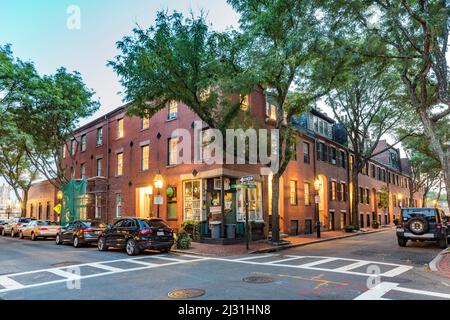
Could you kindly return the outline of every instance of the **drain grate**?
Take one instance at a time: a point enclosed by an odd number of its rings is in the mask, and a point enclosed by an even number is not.
[[[67,261],[63,262],[57,263],[51,265],[51,266],[56,267],[65,267],[69,266],[82,264],[82,262],[78,261]]]
[[[201,289],[194,289],[190,288],[192,289],[180,289],[174,290],[168,293],[168,297],[170,298],[177,299],[187,299],[199,297],[204,295],[205,291]]]
[[[273,278],[272,277],[264,276],[248,276],[250,277],[243,278],[242,281],[247,283],[251,283],[260,284],[269,283],[273,282]]]

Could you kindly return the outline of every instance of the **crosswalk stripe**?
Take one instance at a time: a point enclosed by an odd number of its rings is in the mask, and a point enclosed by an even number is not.
[[[93,263],[88,266],[96,268],[101,269],[112,272],[117,272],[123,270],[123,269],[106,265],[101,263]]]
[[[373,264],[369,261],[360,261],[348,265],[333,269],[335,271],[341,272],[342,271],[349,271],[366,265],[371,264]]]
[[[70,279],[77,278],[77,279],[80,278],[80,275],[75,273],[68,272],[60,269],[52,269],[47,271],[61,277]],[[76,270],[75,268],[71,268],[69,269]]]
[[[267,254],[269,255],[256,256],[244,257],[246,258],[233,259],[233,261],[244,261],[258,259],[273,257],[275,255],[273,254]]]
[[[0,285],[6,289],[19,289],[23,287],[23,285],[16,281],[6,276],[0,276]]]
[[[276,264],[289,261],[298,260],[306,257],[299,256],[297,257],[292,257],[284,259],[272,261],[267,263],[268,264]]]
[[[126,261],[128,262],[136,264],[149,266],[153,266],[157,265],[157,264],[146,262],[141,261],[137,260],[128,260],[130,261]]]
[[[390,291],[398,286],[398,284],[396,283],[386,282],[382,282],[368,290],[354,299],[355,300],[386,300],[383,296]]]
[[[326,258],[321,260],[308,263],[299,265],[299,267],[306,268],[315,266],[326,263],[334,261],[339,260],[339,258]]]
[[[387,277],[394,277],[399,275],[412,269],[414,268],[411,266],[400,266],[393,269],[381,274],[382,276]]]

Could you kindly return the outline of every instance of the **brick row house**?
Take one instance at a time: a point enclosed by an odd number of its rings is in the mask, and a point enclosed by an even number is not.
[[[266,236],[270,227],[271,215],[271,175],[261,175],[261,165],[243,164],[209,164],[205,163],[177,164],[177,157],[180,138],[171,136],[175,129],[186,129],[195,140],[196,123],[201,119],[184,104],[173,102],[149,119],[126,116],[127,104],[75,130],[75,140],[70,141],[64,149],[66,173],[75,179],[87,178],[86,209],[81,212],[81,217],[111,222],[123,216],[151,217],[158,216],[165,219],[173,228],[180,228],[184,221],[197,221],[201,223],[201,235],[207,239],[210,235],[210,223],[214,221],[222,226],[222,237],[227,224],[236,224],[236,237],[243,236],[245,215],[244,192],[239,186],[239,179],[244,176],[254,176],[256,188],[248,189],[249,217],[255,229],[254,236]],[[341,230],[350,222],[350,205],[351,197],[350,170],[352,159],[351,151],[347,146],[346,132],[335,121],[315,109],[294,120],[298,133],[295,153],[280,181],[280,229],[287,234],[303,234],[313,232],[315,213],[315,181],[320,180],[318,212],[321,222],[325,230]],[[401,202],[409,203],[405,196],[409,194],[407,161],[400,158],[399,150],[389,146],[386,141],[381,141],[376,151],[388,149],[372,159],[368,166],[360,175],[360,197],[359,212],[362,227],[368,227],[374,219],[383,224],[390,224],[398,215]],[[245,99],[244,110],[266,127],[272,128],[276,117],[271,96],[260,90],[256,90]],[[43,218],[35,208],[41,204],[38,194],[44,192],[55,202],[56,190],[47,190],[42,186],[45,182],[33,184],[26,214]],[[382,190],[387,190],[389,203],[384,209],[378,205]],[[154,180],[157,175],[162,178],[162,188],[156,188]],[[422,194],[416,194],[413,200],[417,206],[421,206]],[[197,153],[192,140],[191,155]]]

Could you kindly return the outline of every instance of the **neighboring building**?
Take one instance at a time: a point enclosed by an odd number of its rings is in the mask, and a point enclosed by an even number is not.
[[[54,210],[55,206],[59,203],[57,199],[57,192],[52,184],[47,180],[34,181],[29,191],[27,205],[27,217],[33,217],[37,219],[56,221],[58,221],[58,216]]]
[[[4,219],[5,218],[17,217],[20,216],[20,207],[18,201],[14,199],[11,197],[12,189],[9,185],[3,184],[4,185],[0,185],[0,218]]]
[[[168,221],[174,228],[179,228],[184,221],[193,220],[202,222],[201,232],[204,237],[209,237],[208,224],[213,221],[237,225],[237,234],[242,236],[245,216],[245,211],[243,190],[231,188],[242,176],[254,175],[256,188],[249,190],[249,216],[256,230],[254,234],[264,235],[271,220],[271,177],[260,175],[260,165],[176,164],[174,155],[177,149],[177,139],[171,139],[172,132],[178,128],[186,129],[194,136],[194,121],[200,121],[199,117],[186,106],[180,103],[170,103],[166,109],[158,111],[150,120],[125,116],[126,106],[121,107],[76,130],[75,139],[69,143],[70,150],[65,150],[65,160],[66,174],[76,179],[86,176],[88,180],[87,195],[85,201],[87,208],[82,214],[86,217],[111,222],[123,216],[149,217],[158,215]],[[316,110],[312,110],[307,114],[293,119],[299,133],[296,145],[296,156],[289,164],[280,181],[280,228],[285,233],[296,234],[313,232],[315,217],[315,195],[314,180],[319,179],[321,183],[319,194],[319,215],[324,229],[339,230],[350,222],[351,185],[349,181],[352,156],[347,144],[347,136],[345,130],[331,118]],[[383,224],[392,223],[399,213],[399,195],[408,196],[406,168],[402,168],[399,150],[390,148],[371,161],[360,177],[360,191],[361,199],[359,207],[361,226],[368,227],[374,219]],[[250,107],[247,111],[263,126],[272,127],[276,118],[271,97],[256,89],[248,98]],[[35,207],[39,192],[48,192],[47,201],[55,200],[55,190],[38,190],[41,184],[34,184],[30,193],[30,201]],[[388,208],[378,208],[381,190],[388,190],[389,204]],[[163,178],[163,189],[155,190],[154,179],[159,172]],[[383,140],[376,150],[384,149],[389,146]],[[414,199],[420,207],[422,197],[419,193]],[[162,196],[162,204],[156,205],[160,200],[158,193]],[[36,208],[31,215],[36,216]],[[192,155],[196,152],[192,146]]]

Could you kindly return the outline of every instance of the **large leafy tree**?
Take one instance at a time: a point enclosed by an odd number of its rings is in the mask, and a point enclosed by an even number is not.
[[[276,0],[272,1],[248,0],[229,0],[229,2],[240,15],[240,27],[245,50],[242,60],[246,74],[260,85],[273,97],[276,110],[276,119],[275,128],[279,130],[280,139],[274,150],[279,157],[279,170],[273,173],[272,188],[272,242],[278,242],[280,238],[279,231],[279,201],[280,179],[293,155],[297,132],[291,124],[293,117],[306,111],[317,99],[325,94],[338,73],[339,62],[342,57],[333,50],[333,44],[329,43],[326,36],[330,28],[320,21],[320,13],[314,3],[307,1]]]
[[[368,161],[375,156],[386,150],[379,150],[375,151],[381,138],[398,126],[404,114],[399,107],[404,103],[402,92],[399,88],[399,81],[389,73],[381,72],[379,66],[374,63],[367,63],[353,69],[351,73],[346,74],[348,79],[332,90],[328,96],[327,102],[333,108],[335,119],[347,129],[351,149],[354,157],[353,165],[351,169],[352,201],[351,205],[352,223],[355,228],[359,229],[359,212],[358,208],[359,200],[359,175],[367,165]]]
[[[342,25],[343,30],[355,32],[361,37],[366,38],[370,44],[365,49],[356,53],[366,57],[383,61],[386,65],[395,67],[397,75],[402,81],[409,98],[409,103],[413,108],[420,121],[426,138],[435,157],[441,165],[445,182],[447,194],[450,194],[450,144],[448,139],[450,108],[450,94],[448,86],[449,69],[447,60],[449,28],[449,15],[450,5],[448,1],[436,0],[388,0],[342,1],[323,1],[326,5],[326,11],[334,18],[345,22]],[[347,48],[350,52],[356,52],[351,48]]]
[[[251,82],[241,75],[239,48],[237,35],[232,33],[222,33],[211,31],[203,16],[186,18],[182,14],[175,12],[169,15],[165,10],[157,13],[156,23],[148,29],[134,28],[132,36],[127,36],[117,43],[117,47],[123,52],[109,63],[120,77],[120,81],[125,89],[125,100],[131,102],[128,110],[129,114],[145,117],[150,117],[161,109],[165,108],[170,101],[182,102],[194,111],[208,126],[224,131],[234,118],[238,112],[241,100],[237,99],[233,104],[230,95],[241,92],[240,88],[248,87]]]

